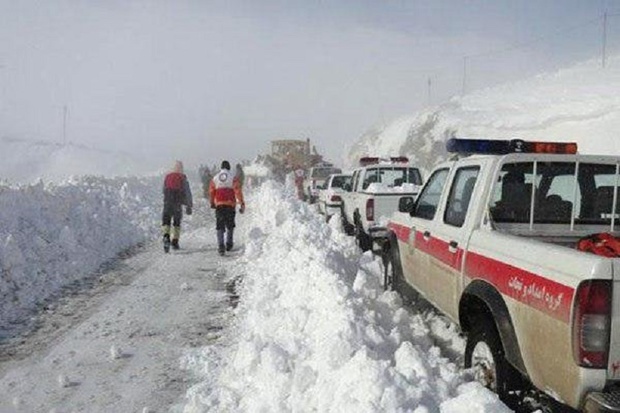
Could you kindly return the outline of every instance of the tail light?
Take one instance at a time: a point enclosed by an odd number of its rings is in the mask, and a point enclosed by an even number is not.
[[[395,163],[408,163],[409,161],[409,159],[407,157],[403,156],[398,156],[396,157],[390,157],[390,160]]]
[[[374,219],[374,199],[368,199],[366,203],[366,217],[367,221],[373,221]]]
[[[591,280],[582,282],[577,289],[574,302],[572,331],[573,337],[573,355],[576,362],[580,367],[595,368],[606,368],[608,360],[610,333],[611,309],[611,296],[612,290],[611,281],[603,280]]]
[[[377,157],[361,157],[359,161],[360,166],[364,167],[368,165],[375,164],[379,162],[379,158]]]
[[[330,199],[331,202],[341,202],[342,200],[340,196],[338,195],[332,195]]]

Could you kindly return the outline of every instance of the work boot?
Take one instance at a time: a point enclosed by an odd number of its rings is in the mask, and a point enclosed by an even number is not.
[[[170,240],[170,235],[168,234],[164,234],[163,236],[163,240],[164,252],[167,253],[169,252],[171,243]]]
[[[175,238],[171,240],[171,245],[174,250],[178,250],[179,248],[179,240]]]
[[[233,244],[231,243],[227,243],[226,246],[226,251],[231,251],[233,247]]]

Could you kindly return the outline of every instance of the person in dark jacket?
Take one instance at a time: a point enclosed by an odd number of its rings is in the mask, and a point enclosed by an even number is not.
[[[219,255],[224,255],[226,251],[230,251],[233,247],[233,234],[235,226],[236,205],[240,204],[239,212],[243,213],[245,209],[245,204],[239,178],[231,173],[230,163],[226,160],[221,163],[221,170],[211,181],[209,189],[209,196],[211,208],[216,209],[216,229]]]
[[[241,187],[242,188],[243,188],[245,179],[245,176],[244,171],[241,164],[237,162],[236,167],[235,176],[238,180]]]
[[[176,161],[172,171],[165,176],[163,188],[164,203],[162,217],[162,224],[164,251],[169,252],[170,246],[174,249],[179,249],[179,241],[181,230],[182,208],[185,204],[185,211],[188,216],[192,214],[193,201],[189,183],[186,176],[183,172],[183,165],[181,161]]]
[[[203,195],[204,198],[207,199],[209,198],[209,186],[211,181],[213,177],[211,172],[208,166],[202,166],[200,169],[200,177],[202,185]]]

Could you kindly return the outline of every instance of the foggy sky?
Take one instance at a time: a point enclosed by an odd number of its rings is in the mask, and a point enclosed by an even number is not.
[[[467,91],[570,64],[601,55],[601,25],[593,21],[615,4],[609,0],[576,0],[368,1],[256,0],[232,1],[26,1],[0,0],[0,136],[62,142],[63,138],[63,108],[67,106],[66,139],[76,143],[135,154],[155,164],[182,158],[187,164],[214,163],[225,157],[234,162],[268,152],[270,139],[310,139],[329,160],[340,162],[346,147],[374,125],[380,125],[462,93],[463,57],[468,56]],[[609,19],[608,48],[619,46],[620,16]],[[522,43],[530,46],[504,52]]]

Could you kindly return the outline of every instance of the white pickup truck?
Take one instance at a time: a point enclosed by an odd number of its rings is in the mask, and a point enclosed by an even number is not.
[[[315,203],[318,199],[319,189],[324,186],[324,183],[331,174],[338,174],[342,172],[342,170],[331,165],[317,165],[309,169],[307,176],[303,184],[305,198],[311,204]]]
[[[407,197],[413,202],[423,182],[419,169],[409,164],[407,157],[394,157],[386,160],[373,157],[365,157],[360,159],[360,167],[353,170],[351,184],[345,186],[345,191],[341,194],[342,202],[342,211],[341,216],[343,228],[347,234],[354,235],[361,249],[365,251],[372,247],[372,241],[370,234],[374,227],[381,226],[386,219],[398,210],[399,199]]]
[[[342,202],[341,195],[344,190],[343,187],[348,184],[350,184],[351,178],[351,174],[333,174],[328,177],[323,186],[319,189],[318,200],[318,207],[319,213],[325,215],[327,222],[336,213],[340,211]]]
[[[533,385],[564,405],[587,412],[620,412],[620,258],[611,258],[576,249],[591,234],[608,233],[617,237],[620,220],[619,202],[620,157],[577,155],[577,145],[524,142],[520,140],[498,141],[450,139],[447,148],[453,152],[491,154],[462,157],[436,166],[414,204],[404,199],[388,224],[383,245],[386,261],[386,286],[402,293],[416,291],[460,325],[467,338],[464,367],[473,367],[477,378],[507,401],[525,384]]]

